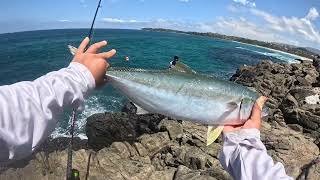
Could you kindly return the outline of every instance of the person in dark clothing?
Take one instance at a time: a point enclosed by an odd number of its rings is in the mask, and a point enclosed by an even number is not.
[[[174,56],[174,59],[171,63],[171,65],[176,65],[176,62],[179,61],[179,57],[178,56]]]

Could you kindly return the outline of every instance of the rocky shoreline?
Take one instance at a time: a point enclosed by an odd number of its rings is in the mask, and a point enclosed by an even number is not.
[[[87,175],[89,179],[161,179],[165,180],[218,179],[232,179],[227,172],[223,170],[218,159],[219,153],[222,147],[222,141],[221,137],[214,143],[206,147],[206,126],[185,121],[175,120],[157,114],[143,115],[137,115],[135,106],[128,103],[121,112],[113,113],[101,113],[93,115],[87,119],[86,132],[89,141],[78,140],[75,147],[73,164],[80,172],[80,178],[84,180]],[[243,66],[232,76],[230,80],[244,85],[256,90],[260,94],[270,97],[267,104],[270,110],[269,114],[264,120],[261,132],[261,137],[274,161],[283,163],[289,176],[299,179],[316,179],[320,177],[320,164],[312,162],[319,157],[320,140],[320,85],[319,74],[309,61],[298,64],[281,64],[268,61],[263,61],[255,66]],[[1,172],[0,179],[65,179],[67,156],[67,138],[59,138],[53,140],[49,140],[30,158],[20,162]]]

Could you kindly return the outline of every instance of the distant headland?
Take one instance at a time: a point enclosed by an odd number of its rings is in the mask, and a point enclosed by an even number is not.
[[[272,42],[268,42],[255,40],[234,36],[229,36],[217,33],[207,32],[204,33],[200,32],[189,32],[176,30],[159,28],[142,28],[142,30],[147,31],[165,32],[180,33],[193,35],[206,36],[208,37],[220,39],[234,41],[263,47],[268,48],[275,50],[281,51],[292,54],[310,59],[312,59],[319,54],[312,52],[306,48],[304,47],[299,47],[291,45],[280,43]]]

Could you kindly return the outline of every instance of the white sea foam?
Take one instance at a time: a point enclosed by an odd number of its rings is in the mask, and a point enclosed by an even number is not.
[[[273,57],[286,62],[291,63],[296,63],[299,62],[295,60],[296,58],[297,57],[293,55],[289,55],[278,52],[264,52],[258,51],[243,47],[238,46],[235,48],[240,49],[241,49],[253,52],[259,54],[266,56]]]
[[[76,124],[75,136],[80,138],[83,139],[87,139],[86,134],[85,136],[84,130],[86,123],[86,119],[90,116],[94,114],[99,113],[110,112],[117,107],[121,106],[121,102],[119,98],[108,96],[109,97],[99,96],[91,96],[91,97],[87,99],[85,103],[85,107],[84,111],[80,114],[78,114]],[[71,114],[70,114],[68,119],[68,127],[61,127],[61,123],[59,125],[51,135],[52,138],[63,137],[70,137],[69,132],[70,127],[71,123]],[[106,104],[99,101],[99,98],[107,98],[107,102]]]

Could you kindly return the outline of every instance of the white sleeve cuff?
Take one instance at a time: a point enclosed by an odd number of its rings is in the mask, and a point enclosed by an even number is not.
[[[95,80],[92,74],[87,67],[80,63],[76,62],[71,62],[69,66],[67,67],[77,71],[83,75],[85,83],[87,86],[89,91],[93,90],[96,87]]]

